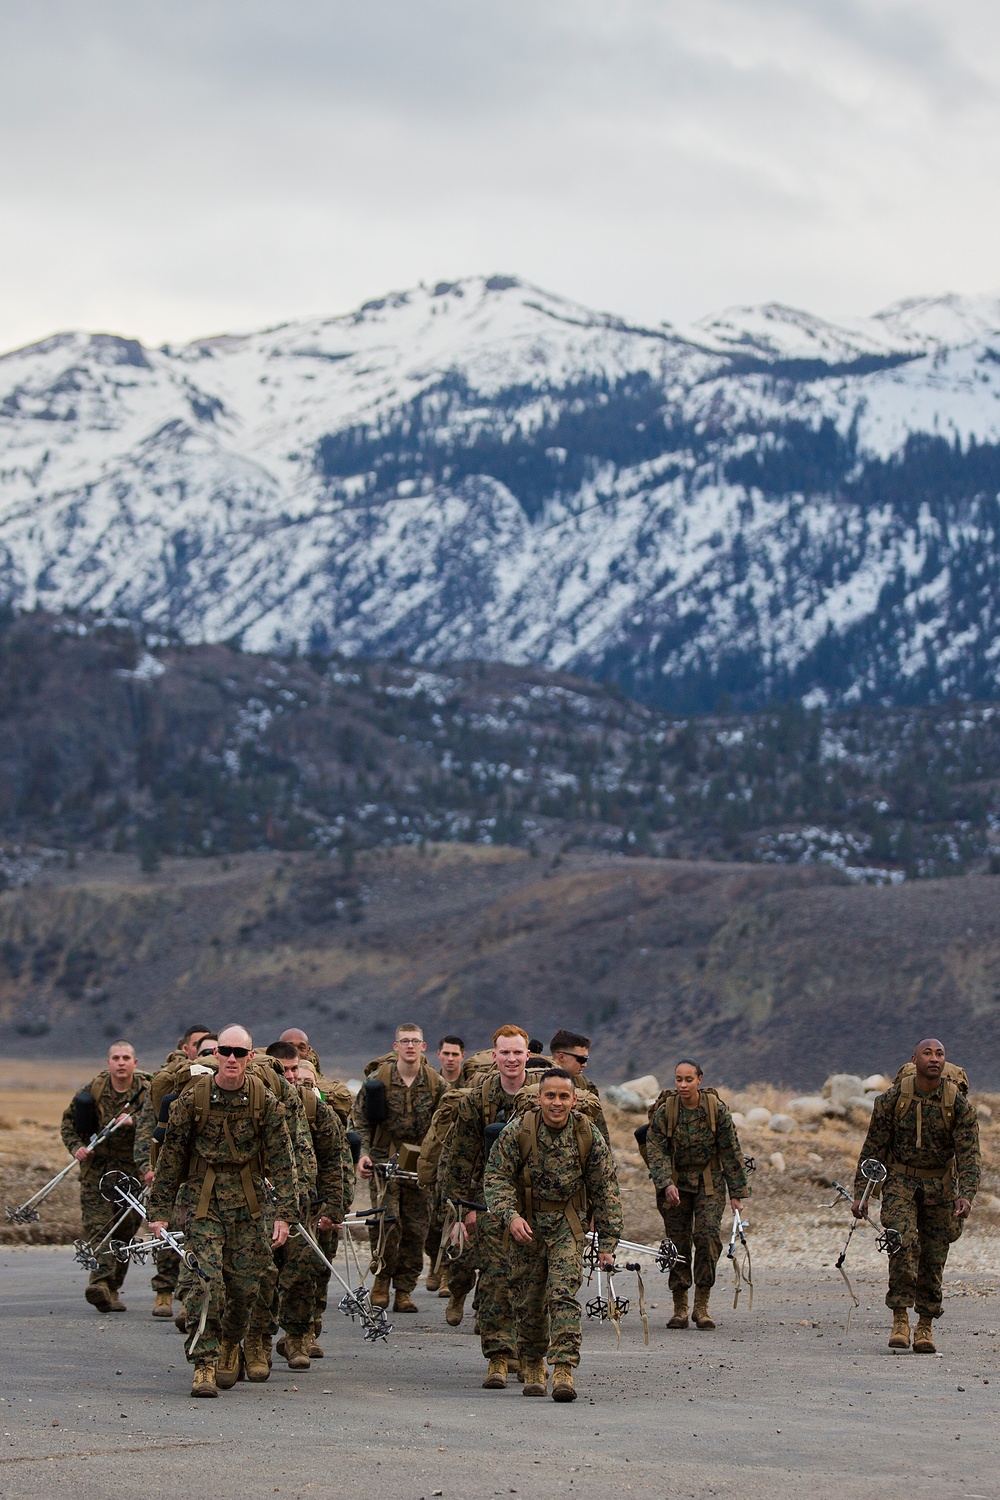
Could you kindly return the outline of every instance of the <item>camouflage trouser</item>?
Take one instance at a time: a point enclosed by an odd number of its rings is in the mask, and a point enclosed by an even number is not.
[[[513,1303],[511,1257],[505,1246],[506,1231],[498,1219],[489,1213],[479,1213],[471,1244],[474,1265],[479,1269],[477,1304],[481,1333],[481,1345],[484,1356],[488,1358],[499,1354],[516,1355],[518,1347],[518,1326]],[[449,1290],[456,1295],[456,1288],[452,1273],[449,1278]],[[463,1267],[464,1255],[456,1266]]]
[[[293,1229],[285,1243],[277,1284],[278,1308],[278,1321],[287,1333],[299,1337],[309,1332],[313,1319],[317,1268],[324,1269],[308,1242]],[[306,1227],[315,1235],[314,1229],[307,1222]]]
[[[327,1299],[331,1274],[330,1268],[313,1256],[312,1295],[312,1323],[322,1323],[322,1316],[327,1310]],[[316,1242],[328,1260],[336,1261],[341,1239],[335,1229],[318,1229],[316,1233]],[[353,1280],[346,1272],[342,1272],[348,1282]]]
[[[430,1261],[432,1270],[436,1262],[440,1251],[442,1230],[444,1219],[443,1211],[435,1204],[430,1213],[428,1230],[424,1246],[425,1253]],[[442,1266],[445,1261],[442,1257]]]
[[[467,1297],[476,1285],[477,1272],[479,1268],[478,1247],[478,1230],[472,1236],[468,1245],[457,1259],[445,1260],[441,1264],[447,1266],[448,1288],[451,1295],[458,1297]]]
[[[666,1204],[664,1190],[657,1190],[657,1204],[664,1224],[665,1234],[674,1244],[684,1260],[678,1262],[668,1275],[670,1292],[689,1289],[692,1285],[709,1288],[714,1285],[717,1265],[722,1253],[721,1219],[728,1200],[724,1175],[716,1172],[713,1176],[714,1194],[708,1197],[701,1185],[697,1192],[681,1191],[679,1204],[673,1208]]]
[[[963,1221],[956,1218],[953,1178],[913,1180],[891,1172],[883,1186],[880,1216],[882,1227],[897,1230],[902,1236],[902,1249],[889,1258],[889,1286],[885,1302],[890,1309],[914,1307],[919,1314],[935,1318],[942,1316],[942,1279],[950,1245],[962,1233]]]
[[[262,1280],[273,1263],[269,1243],[269,1228],[266,1220],[254,1220],[246,1206],[226,1210],[225,1219],[211,1215],[201,1220],[188,1215],[185,1228],[185,1244],[195,1255],[201,1268],[210,1278],[210,1295],[206,1325],[195,1352],[187,1357],[193,1362],[216,1360],[221,1339],[240,1343],[246,1334]],[[197,1326],[205,1284],[198,1278],[190,1276],[185,1296],[185,1314],[189,1334]]]
[[[152,1289],[157,1293],[165,1292],[174,1295],[177,1286],[181,1263],[178,1254],[167,1246],[156,1254],[155,1261],[156,1269],[151,1280]]]
[[[120,1207],[107,1201],[100,1193],[99,1186],[102,1172],[92,1169],[80,1178],[80,1201],[84,1240],[94,1244],[104,1237],[120,1215]],[[98,1254],[99,1268],[90,1274],[89,1284],[102,1283],[117,1291],[124,1283],[129,1263],[117,1261],[106,1244]],[[116,1229],[113,1237],[117,1240],[127,1241],[133,1238],[141,1223],[139,1216],[133,1213],[123,1220]]]
[[[535,1214],[533,1240],[527,1247],[510,1240],[511,1276],[521,1355],[526,1360],[548,1359],[549,1363],[576,1366],[580,1361],[581,1331],[581,1309],[577,1297],[582,1278],[582,1247],[564,1214]]]
[[[382,1197],[382,1184],[374,1177],[370,1184],[371,1202],[374,1207],[381,1201],[395,1222],[386,1227],[382,1252],[385,1275],[390,1276],[397,1291],[411,1292],[415,1288],[423,1267],[423,1247],[427,1236],[430,1208],[428,1194],[416,1185],[396,1179],[388,1182]],[[371,1245],[374,1254],[380,1232],[377,1219],[370,1230]]]

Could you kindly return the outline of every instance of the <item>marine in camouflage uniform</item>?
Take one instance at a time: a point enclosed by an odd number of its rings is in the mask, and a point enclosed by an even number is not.
[[[928,1344],[932,1353],[931,1321],[942,1316],[942,1283],[949,1247],[962,1234],[963,1218],[955,1214],[959,1199],[971,1206],[980,1183],[981,1163],[977,1111],[964,1092],[956,1091],[950,1130],[942,1108],[947,1082],[943,1077],[930,1092],[915,1091],[904,1113],[898,1114],[903,1084],[898,1080],[876,1099],[867,1135],[861,1153],[855,1183],[855,1198],[860,1200],[867,1183],[859,1164],[873,1157],[887,1167],[888,1175],[882,1186],[880,1219],[883,1227],[900,1233],[903,1247],[889,1257],[886,1306],[894,1311],[894,1336],[906,1321],[906,1339],[892,1347],[904,1347],[910,1341],[906,1308],[915,1307],[919,1320],[913,1348]]]
[[[339,1166],[341,1182],[342,1213],[346,1215],[352,1209],[356,1188],[356,1170],[350,1145],[339,1111],[333,1110],[334,1115],[340,1125]],[[322,1262],[316,1261],[312,1320],[314,1339],[318,1339],[327,1305],[331,1272]],[[341,1237],[336,1229],[317,1229],[315,1237],[326,1255],[332,1261],[336,1259]],[[335,1214],[326,1215],[337,1222]]]
[[[101,1177],[109,1170],[119,1170],[135,1176],[133,1153],[137,1126],[133,1123],[115,1130],[80,1166],[80,1201],[84,1240],[93,1244],[102,1239],[121,1211],[100,1195]],[[124,1111],[136,1122],[140,1117],[150,1081],[149,1074],[135,1070],[128,1089],[116,1091],[108,1070],[104,1070],[87,1085],[87,1091],[95,1096],[98,1129],[103,1128]],[[118,1293],[125,1279],[129,1262],[119,1263],[106,1246],[98,1255],[99,1267],[91,1272],[85,1298],[101,1312],[125,1310]],[[61,1137],[71,1156],[88,1143],[77,1134],[72,1100],[61,1117]],[[141,1222],[137,1215],[131,1214],[115,1230],[115,1238],[127,1241],[133,1237]]]
[[[176,1203],[182,1217],[186,1243],[211,1281],[206,1326],[195,1351],[188,1350],[188,1359],[202,1369],[235,1359],[233,1381],[239,1370],[239,1343],[245,1336],[260,1284],[272,1263],[268,1231],[275,1218],[292,1224],[297,1216],[297,1194],[294,1159],[283,1106],[263,1083],[259,1128],[254,1128],[251,1074],[238,1089],[226,1089],[212,1079],[208,1095],[209,1108],[202,1131],[196,1134],[196,1083],[172,1104],[164,1142],[157,1160],[147,1213],[150,1221],[169,1221]],[[196,1329],[203,1295],[202,1282],[193,1279],[185,1296],[187,1331]],[[268,1211],[264,1174],[271,1182],[274,1198]]]
[[[505,1127],[491,1153],[485,1172],[485,1194],[491,1218],[507,1231],[516,1215],[527,1218],[534,1235],[529,1245],[510,1240],[510,1270],[526,1394],[544,1394],[544,1367],[541,1372],[541,1390],[527,1388],[536,1379],[532,1373],[544,1361],[573,1370],[580,1362],[581,1312],[577,1295],[582,1281],[584,1237],[591,1214],[598,1239],[598,1252],[613,1254],[622,1232],[623,1220],[616,1171],[611,1151],[600,1132],[575,1110],[563,1127],[555,1129],[544,1123],[540,1111],[532,1108]],[[533,1122],[536,1130],[537,1163],[529,1159],[531,1200],[527,1202],[523,1177],[522,1134]],[[581,1153],[581,1135],[591,1140],[584,1164]]]
[[[154,1106],[154,1096],[160,1097],[167,1092],[176,1092],[176,1077],[181,1069],[205,1070],[209,1065],[205,1059],[197,1060],[190,1058],[185,1051],[178,1049],[170,1052],[161,1067],[152,1077],[135,1131],[134,1160],[137,1173],[146,1187],[152,1182],[153,1170],[159,1146],[154,1134],[158,1125],[157,1110]],[[151,1279],[151,1285],[156,1297],[153,1310],[154,1317],[169,1317],[172,1313],[172,1301],[175,1295],[183,1297],[183,1289],[177,1292],[182,1264],[176,1252],[165,1244],[154,1256],[155,1271]],[[181,1226],[175,1221],[171,1227],[176,1229]]]
[[[269,1264],[261,1278],[248,1329],[246,1357],[248,1369],[255,1363],[258,1372],[249,1374],[251,1379],[266,1378],[260,1368],[263,1362],[270,1364],[270,1340],[278,1329],[281,1297],[286,1291],[294,1300],[311,1291],[314,1254],[303,1239],[293,1231],[283,1246],[273,1248]],[[268,1057],[265,1061],[255,1059],[254,1067],[282,1104],[294,1160],[297,1210],[289,1224],[300,1221],[309,1226],[310,1195],[314,1190],[317,1177],[317,1162],[312,1137],[298,1087],[285,1078],[280,1059]],[[264,1210],[265,1229],[269,1240],[275,1217],[282,1217],[268,1204]],[[250,1346],[258,1337],[263,1343],[263,1360],[252,1360]]]
[[[395,1222],[381,1230],[374,1222],[370,1234],[376,1278],[375,1296],[386,1295],[390,1279],[395,1289],[397,1301],[409,1302],[423,1267],[423,1249],[429,1225],[430,1201],[427,1192],[414,1183],[386,1178],[375,1171],[369,1183],[372,1207],[385,1206]],[[384,1163],[405,1144],[421,1144],[443,1090],[440,1076],[424,1062],[409,1087],[402,1079],[396,1061],[386,1061],[370,1077],[385,1075],[386,1114],[383,1122],[373,1125],[368,1120],[365,1088],[359,1091],[352,1112],[353,1125],[361,1137],[360,1157],[369,1157],[374,1164]]]
[[[278,1320],[286,1334],[286,1355],[291,1365],[297,1352],[298,1368],[307,1368],[313,1331],[319,1273],[330,1275],[306,1240],[297,1235],[290,1238],[278,1284],[279,1309]],[[305,1104],[305,1086],[300,1086],[299,1092],[302,1099],[317,1166],[309,1191],[309,1208],[302,1220],[314,1237],[316,1220],[327,1219],[339,1225],[344,1213],[342,1152],[346,1139],[343,1126],[336,1112],[314,1091],[315,1119],[309,1120]],[[297,1346],[303,1342],[308,1346],[300,1351]]]
[[[750,1195],[743,1155],[729,1109],[719,1097],[712,1097],[716,1113],[716,1133],[712,1133],[709,1103],[700,1089],[696,1108],[686,1108],[673,1093],[659,1103],[650,1120],[646,1143],[649,1170],[656,1190],[656,1200],[667,1238],[676,1245],[680,1258],[669,1273],[669,1287],[674,1296],[674,1315],[668,1326],[687,1327],[687,1293],[693,1282],[695,1287],[695,1322],[702,1327],[714,1327],[708,1312],[708,1301],[722,1250],[721,1220],[728,1200],[741,1200]],[[672,1097],[677,1103],[677,1124],[672,1138],[668,1137],[668,1110]],[[679,1203],[673,1206],[667,1202],[667,1188],[672,1182],[679,1191]]]
[[[500,1355],[516,1361],[518,1348],[517,1329],[512,1296],[510,1261],[504,1224],[491,1212],[477,1212],[474,1232],[463,1254],[449,1266],[449,1290],[453,1302],[468,1295],[479,1272],[477,1303],[483,1354],[488,1360]],[[481,1076],[459,1105],[457,1116],[441,1156],[438,1181],[441,1201],[483,1202],[484,1156],[484,1132],[488,1125],[515,1118],[524,1106],[524,1088],[513,1095],[504,1089],[499,1071]]]

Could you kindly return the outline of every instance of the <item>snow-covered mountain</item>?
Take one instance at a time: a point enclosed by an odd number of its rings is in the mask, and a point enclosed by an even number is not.
[[[870,318],[835,324],[780,305],[732,309],[690,327],[635,327],[504,275],[391,294],[348,315],[155,350],[110,334],[61,334],[0,358],[0,588],[14,603],[142,616],[189,639],[240,637],[254,649],[285,643],[433,660],[480,655],[606,674],[639,695],[672,707],[710,706],[724,690],[745,701],[794,692],[850,701],[999,691],[1000,299],[947,297],[902,302]]]

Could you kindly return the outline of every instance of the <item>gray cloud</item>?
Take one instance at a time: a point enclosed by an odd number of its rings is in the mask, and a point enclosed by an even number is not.
[[[5,44],[0,71],[0,345],[73,324],[114,327],[152,339],[344,308],[389,286],[474,270],[511,269],[592,302],[647,319],[692,316],[728,302],[776,296],[826,310],[863,310],[898,295],[995,283],[999,20],[978,0],[709,0],[508,0],[504,6],[469,5],[468,0],[267,1],[39,0],[31,7],[0,3]]]

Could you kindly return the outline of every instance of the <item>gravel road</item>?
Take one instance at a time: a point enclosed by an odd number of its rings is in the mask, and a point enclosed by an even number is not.
[[[328,1357],[293,1379],[279,1360],[267,1385],[242,1384],[213,1402],[192,1402],[179,1334],[151,1318],[148,1272],[131,1270],[125,1290],[128,1315],[101,1317],[82,1301],[84,1277],[66,1248],[0,1251],[3,1356],[0,1497],[50,1497],[60,1488],[78,1500],[209,1495],[218,1500],[278,1495],[287,1500],[341,1500],[346,1495],[397,1500],[476,1500],[492,1496],[627,1496],[634,1500],[744,1496],[751,1500],[889,1500],[926,1494],[938,1500],[997,1496],[1000,1315],[996,1277],[952,1277],[937,1357],[890,1354],[882,1287],[873,1275],[855,1281],[863,1304],[845,1335],[846,1296],[836,1272],[761,1274],[753,1309],[732,1310],[729,1284],[721,1282],[713,1307],[720,1323],[715,1333],[666,1332],[669,1301],[663,1279],[651,1272],[651,1345],[644,1349],[638,1315],[626,1318],[620,1351],[609,1326],[587,1326],[578,1402],[566,1406],[480,1388],[483,1366],[468,1318],[459,1331],[445,1328],[442,1301],[418,1290],[419,1316],[398,1317],[389,1344],[373,1348],[336,1312],[324,1340]]]

